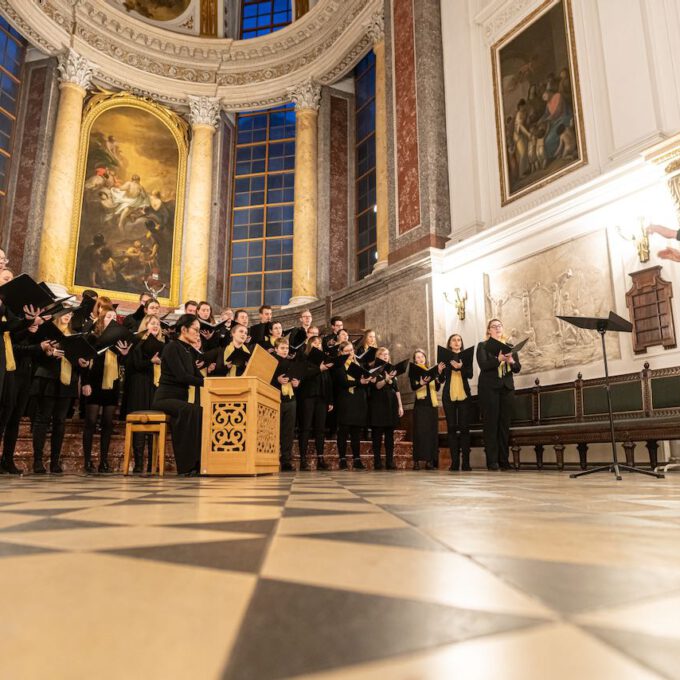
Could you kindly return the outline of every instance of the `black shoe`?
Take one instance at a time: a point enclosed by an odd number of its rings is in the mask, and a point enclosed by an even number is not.
[[[104,460],[99,462],[98,471],[100,473],[110,473],[110,469],[107,460]]]
[[[33,469],[33,473],[36,474],[46,474],[47,471],[42,461],[38,461],[34,460]]]
[[[426,470],[431,471],[435,469],[435,468],[433,464],[429,462],[426,462],[425,467]]]
[[[280,470],[283,472],[288,472],[295,471],[295,469],[292,464],[291,462],[282,462],[280,466]]]
[[[330,470],[329,466],[325,461],[323,457],[319,457],[317,460],[316,470]]]
[[[306,461],[301,461],[300,466],[300,471],[311,471],[311,467],[309,463],[305,460]]]
[[[0,466],[5,473],[12,475],[23,475],[23,469],[17,468],[13,460],[8,460],[4,458],[0,461]]]
[[[463,465],[461,469],[463,470],[461,471],[470,471],[473,469],[469,466],[471,465]]]
[[[193,469],[185,473],[183,473],[179,476],[188,477],[195,477],[199,476],[199,472],[197,469]]]
[[[50,466],[50,473],[53,474],[63,474],[63,470],[59,462],[55,462],[57,463],[51,463]]]
[[[414,471],[416,471],[420,470],[420,462],[418,461],[414,461],[413,468]]]
[[[353,461],[353,470],[364,470],[366,469],[363,463],[360,458],[354,458]]]
[[[342,470],[347,470],[348,468],[347,462],[346,458],[340,458],[339,461],[339,469]]]
[[[85,473],[88,474],[93,474],[96,472],[96,468],[94,464],[90,459],[89,461],[85,461],[84,468]]]
[[[487,465],[487,469],[490,471],[499,471],[500,469],[499,465],[495,464],[490,464],[492,465]]]
[[[454,466],[454,464],[451,464],[448,469],[448,470],[453,472],[454,471],[458,471],[460,468],[458,466]]]
[[[381,461],[378,461],[374,463],[374,470],[382,470],[384,469]]]
[[[389,471],[398,469],[395,463],[394,462],[390,462],[386,464],[385,469]]]
[[[505,471],[507,471],[512,470],[512,466],[508,463],[507,463],[500,464],[500,470]]]

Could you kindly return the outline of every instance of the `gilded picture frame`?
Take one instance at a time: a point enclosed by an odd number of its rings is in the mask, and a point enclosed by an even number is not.
[[[81,129],[69,259],[69,280],[71,291],[78,294],[89,287],[120,301],[136,301],[142,292],[149,291],[165,306],[179,305],[180,268],[188,153],[188,123],[178,115],[154,101],[127,93],[100,92],[92,97],[85,107]]]
[[[503,206],[543,187],[587,164],[587,158],[571,0],[547,0],[492,45],[491,52],[501,196]]]

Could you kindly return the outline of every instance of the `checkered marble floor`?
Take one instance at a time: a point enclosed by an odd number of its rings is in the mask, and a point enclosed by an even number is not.
[[[199,678],[233,680],[267,680],[279,678],[526,680],[644,680],[680,677],[680,474],[660,481],[629,475],[620,484],[604,474],[575,481],[559,473],[294,473],[260,478],[206,479],[94,477],[0,477],[0,571],[2,575],[0,677],[13,679]]]

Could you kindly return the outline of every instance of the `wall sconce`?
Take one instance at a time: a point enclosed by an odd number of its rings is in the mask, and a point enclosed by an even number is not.
[[[649,237],[646,231],[646,219],[642,217],[638,218],[639,226],[639,234],[632,230],[624,230],[620,225],[616,227],[618,233],[621,237],[634,243],[636,248],[639,261],[643,264],[649,261],[650,257],[650,244]]]
[[[454,291],[456,295],[456,300],[451,301],[447,293],[444,294],[446,300],[456,308],[457,314],[459,320],[464,320],[466,315],[466,302],[468,298],[467,290],[466,292],[464,289],[459,288],[455,288]]]

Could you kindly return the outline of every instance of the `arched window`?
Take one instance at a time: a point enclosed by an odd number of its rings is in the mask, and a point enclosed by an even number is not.
[[[12,158],[13,136],[16,118],[21,82],[20,78],[25,55],[26,41],[4,18],[0,17],[0,219],[4,219],[4,209],[10,166]]]
[[[357,65],[354,72],[356,104],[356,210],[355,214],[356,228],[356,265],[357,279],[361,279],[371,273],[377,257],[376,198],[375,104],[375,55],[370,51]]]
[[[229,304],[233,307],[257,307],[264,303],[277,306],[288,304],[292,291],[293,215],[294,207],[295,129],[295,113],[293,103],[272,109],[238,114],[236,118],[236,163],[234,175],[229,288]],[[242,38],[274,32],[292,20],[291,0],[242,1]]]

